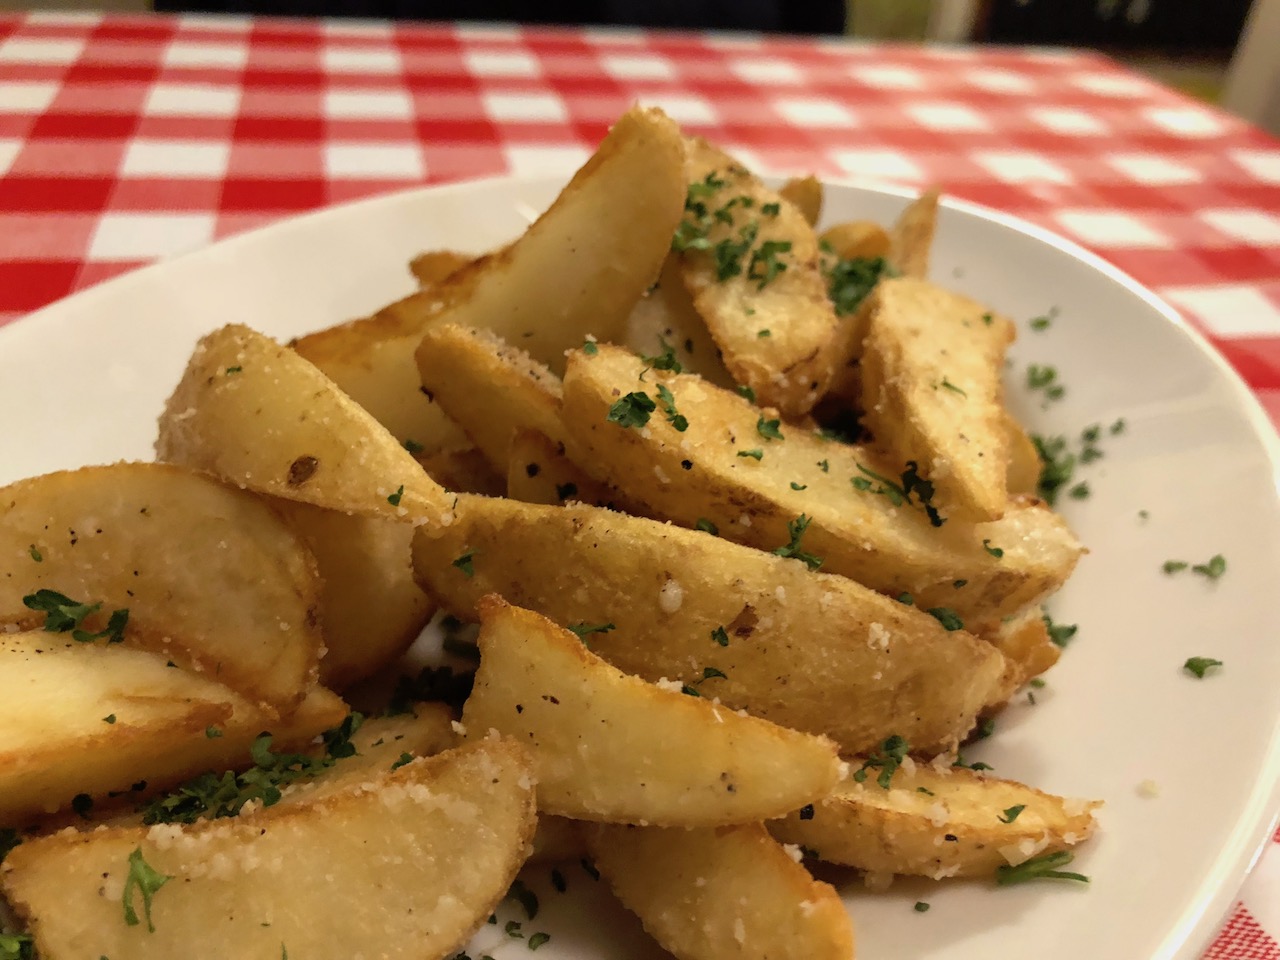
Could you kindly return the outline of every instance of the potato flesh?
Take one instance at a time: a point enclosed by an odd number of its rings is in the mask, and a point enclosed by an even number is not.
[[[427,288],[440,284],[477,259],[472,255],[450,250],[427,251],[410,260],[409,270],[421,287]]]
[[[894,773],[889,790],[877,785],[878,769],[868,769],[864,783],[847,780],[830,797],[814,805],[813,817],[802,820],[798,811],[768,825],[778,840],[802,845],[822,860],[853,866],[871,872],[924,876],[934,878],[992,876],[1000,865],[1021,863],[1032,857],[1063,850],[1090,837],[1096,825],[1091,811],[1099,805],[1096,801],[1066,800],[1013,781],[978,776],[974,771],[915,763]],[[1024,807],[1006,823],[1000,819],[1018,805]]]
[[[1061,648],[1050,639],[1042,608],[1035,607],[983,636],[1003,655],[1005,663],[1004,673],[987,706],[995,707],[1005,704],[1018,689],[1056,664],[1061,654]]]
[[[813,175],[788,179],[778,190],[778,194],[796,207],[801,213],[810,226],[815,226],[821,218],[824,195],[824,185]]]
[[[471,294],[438,313],[431,322],[490,330],[559,374],[564,367],[564,351],[580,345],[588,335],[620,341],[629,311],[659,273],[681,214],[685,196],[682,149],[678,127],[660,111],[637,108],[629,110],[616,123],[587,164],[578,171],[553,204],[513,245],[490,258]]]
[[[420,577],[454,615],[471,620],[480,599],[491,591],[562,624],[613,624],[615,629],[586,636],[590,649],[618,668],[653,682],[665,678],[696,683],[708,665],[728,675],[705,682],[701,689],[724,704],[787,727],[830,737],[848,754],[868,750],[898,732],[923,751],[950,749],[968,732],[978,711],[991,701],[1004,661],[988,644],[962,632],[949,632],[929,616],[840,577],[807,571],[805,565],[731,543],[708,534],[583,506],[562,509],[465,496],[459,500],[456,524],[415,544],[415,566]],[[461,576],[451,561],[468,550],[474,552],[472,577]],[[724,647],[713,638],[720,630]]]
[[[660,515],[692,528],[700,518],[716,524],[722,537],[771,551],[791,542],[788,523],[803,515],[811,520],[802,541],[803,549],[823,559],[822,570],[844,575],[892,597],[907,591],[920,609],[951,608],[971,630],[1015,614],[1060,586],[1073,567],[1081,549],[1062,520],[1042,506],[1014,504],[1000,521],[975,525],[953,520],[935,529],[919,506],[894,506],[887,496],[855,489],[850,480],[864,477],[859,465],[898,481],[883,461],[864,448],[827,441],[798,427],[782,427],[783,440],[767,439],[758,430],[766,415],[743,399],[693,378],[649,370],[644,383],[638,380],[644,364],[622,350],[602,345],[594,356],[573,354],[565,377],[563,413],[571,459]],[[655,391],[658,382],[668,386],[689,428],[681,434],[656,412],[641,430],[606,421],[612,404],[629,391]],[[737,455],[751,449],[761,450],[761,460]],[[998,559],[984,547],[983,541],[1005,552]]]
[[[272,728],[281,747],[295,747],[342,721],[347,709],[336,696],[319,687],[284,721],[275,720],[225,686],[172,666],[161,656],[119,645],[77,643],[61,635],[37,632],[0,635],[0,825],[20,825],[25,818],[66,808],[77,794],[86,794],[100,802],[112,791],[143,795],[130,787],[144,781],[152,791],[212,768],[247,759],[251,742],[263,729]]]
[[[562,432],[559,416],[560,380],[542,364],[486,331],[443,325],[427,331],[415,355],[423,384],[448,415],[457,422],[499,475],[506,472],[511,438],[517,429],[532,429],[558,439]]]
[[[25,607],[22,597],[47,588],[82,603],[102,602],[102,610],[84,624],[91,630],[102,629],[112,610],[129,609],[123,643],[148,649],[219,680],[268,709],[286,713],[296,707],[315,678],[322,640],[317,619],[321,586],[311,553],[291,529],[255,497],[184,469],[167,465],[125,463],[56,473],[16,482],[0,492],[0,621],[29,628],[45,625],[45,614]]]
[[[403,654],[435,612],[435,603],[416,585],[411,568],[412,527],[391,520],[347,514],[302,503],[275,499],[273,505],[303,538],[316,559],[321,579],[320,620],[326,653],[319,664],[321,682],[330,689],[343,690],[386,667]]]
[[[752,206],[736,205],[731,212],[732,224],[715,220],[706,236],[711,245],[736,241],[742,228],[757,224],[759,233],[753,249],[760,250],[764,243],[790,243],[790,248],[778,256],[787,268],[764,284],[750,275],[750,254],[743,254],[740,274],[720,279],[716,260],[708,251],[692,249],[680,255],[683,282],[722,353],[724,364],[737,381],[752,388],[762,403],[780,408],[789,418],[807,414],[825,390],[833,373],[826,348],[835,336],[837,321],[821,271],[816,234],[799,209],[768,188],[725,153],[698,139],[689,139],[686,146],[686,170],[689,184],[697,184],[713,174],[726,183],[705,200],[708,211],[721,209],[734,198],[749,198]],[[761,213],[761,207],[778,204],[774,217]]]
[[[863,423],[897,463],[918,462],[921,472],[934,482],[939,503],[956,516],[978,522],[1000,518],[1008,502],[1006,474],[1009,458],[1002,385],[1005,351],[1014,336],[1013,322],[972,300],[917,279],[893,278],[882,280],[875,289],[861,363]]]
[[[647,931],[679,960],[850,960],[854,954],[853,926],[836,891],[830,885],[814,880],[800,863],[770,837],[761,824],[693,829],[592,825],[588,830],[594,861],[623,903],[639,916]]]
[[[561,444],[536,431],[520,430],[512,437],[507,474],[506,496],[512,500],[534,504],[560,505],[576,502],[637,514],[642,510],[614,489],[593,479],[567,458]]]
[[[202,470],[258,492],[338,510],[416,523],[447,521],[451,496],[428,476],[396,438],[309,362],[265,336],[240,325],[229,325],[202,338],[160,419],[157,458]]]
[[[776,816],[830,790],[842,769],[831,741],[792,731],[623,674],[589,652],[575,635],[532,612],[511,607],[495,595],[481,604],[480,665],[462,720],[467,738],[482,739],[493,729],[532,748],[539,787],[539,807],[546,812],[585,820],[688,825],[740,823]]]
[[[68,831],[22,844],[0,866],[0,887],[30,926],[40,955],[48,960],[106,956],[145,960],[240,958],[247,960],[280,960],[281,955],[338,960],[375,953],[386,960],[444,958],[461,945],[498,903],[526,856],[534,824],[533,787],[522,751],[511,744],[481,743],[369,777],[368,781],[315,803],[280,805],[255,813],[188,826],[122,827],[81,834]],[[154,894],[151,915],[156,931],[124,923],[122,894],[130,855],[137,848],[150,867],[173,878]],[[141,897],[134,893],[136,911],[143,918]]]
[[[939,191],[935,188],[927,191],[905,208],[889,231],[890,243],[887,258],[901,276],[922,279],[927,277],[937,217]]]

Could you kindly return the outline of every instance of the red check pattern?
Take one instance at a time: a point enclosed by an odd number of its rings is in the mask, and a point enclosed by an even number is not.
[[[928,49],[806,40],[581,30],[564,31],[198,17],[134,17],[35,13],[0,17],[0,324],[125,270],[285,216],[410,185],[497,174],[559,171],[583,157],[634,99],[662,106],[686,128],[721,142],[760,172],[863,176],[920,186],[939,182],[947,193],[999,208],[1061,232],[1091,248],[1167,298],[1218,345],[1280,423],[1280,141],[1089,53],[1003,49]],[[1205,960],[1280,960],[1280,836]]]

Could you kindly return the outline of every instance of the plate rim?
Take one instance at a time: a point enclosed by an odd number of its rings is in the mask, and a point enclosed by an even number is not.
[[[1168,931],[1150,960],[1198,960],[1220,929],[1244,882],[1280,827],[1280,714],[1278,710],[1263,761],[1243,813],[1231,830],[1229,838],[1194,891],[1188,909]],[[215,248],[223,257],[243,245],[268,242],[273,234],[303,229],[314,221],[389,208],[424,195],[468,193],[507,185],[560,188],[575,171],[566,165],[564,171],[533,174],[504,174],[408,187],[285,216],[271,222],[135,268],[72,293],[0,325],[0,347],[14,329],[29,331],[47,315],[76,304],[92,310],[94,300],[136,283],[145,283],[152,274],[178,263],[209,256]],[[1209,339],[1160,296],[1113,263],[1061,234],[1009,212],[943,193],[939,207],[984,220],[1052,248],[1080,262],[1137,297],[1186,340],[1230,388],[1234,410],[1240,414],[1269,462],[1273,487],[1280,490],[1280,433],[1248,384]],[[919,189],[871,178],[822,177],[823,186],[878,194],[907,202],[919,196]],[[765,176],[767,182],[780,183],[783,177]]]

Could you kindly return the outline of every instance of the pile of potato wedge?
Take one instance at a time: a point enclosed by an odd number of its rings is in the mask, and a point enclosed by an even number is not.
[[[155,462],[93,466],[12,483],[0,499],[0,887],[14,918],[0,958],[450,958],[485,924],[528,859],[587,856],[659,945],[679,958],[851,958],[854,927],[836,888],[809,875],[807,857],[886,876],[1015,878],[1029,864],[1061,865],[1094,828],[1093,802],[1066,799],[957,765],[957,750],[979,724],[1058,659],[1040,606],[1070,575],[1083,549],[1062,519],[1034,496],[1040,466],[1023,430],[1005,408],[1001,375],[1015,326],[1005,315],[927,280],[938,195],[927,192],[892,225],[845,222],[818,230],[823,188],[810,177],[772,188],[714,145],[686,136],[659,110],[626,112],[551,207],[507,247],[487,252],[427,251],[410,265],[419,289],[375,314],[284,344],[236,324],[201,339],[160,419]],[[451,683],[390,685],[429,620],[476,625],[474,677],[425,672]],[[454,706],[426,701],[447,685]]]

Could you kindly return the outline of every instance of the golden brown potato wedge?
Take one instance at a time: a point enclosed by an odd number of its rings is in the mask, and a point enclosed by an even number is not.
[[[692,826],[749,822],[779,814],[830,791],[842,769],[831,741],[779,727],[713,704],[714,682],[702,684],[699,696],[685,696],[676,682],[670,690],[622,673],[591,653],[578,637],[541,616],[491,596],[480,602],[480,666],[462,717],[467,738],[482,739],[494,729],[532,748],[539,787],[539,808],[550,813],[586,820]]]
[[[813,175],[806,176],[788,179],[778,190],[779,195],[794,205],[802,214],[811,227],[816,226],[821,217],[824,195],[823,184]]]
[[[411,566],[412,527],[379,517],[350,515],[308,504],[278,499],[271,504],[303,538],[317,562],[322,584],[319,607],[325,654],[319,665],[321,683],[340,692],[391,664],[407,649],[434,613],[435,603],[416,585]]]
[[[769,836],[762,824],[712,828],[686,829],[595,824],[586,828],[594,861],[622,903],[638,915],[646,929],[663,948],[682,960],[851,960],[855,953],[852,922],[837,892],[829,884],[814,880],[789,852]]]
[[[518,428],[532,429],[557,439],[562,433],[559,417],[560,381],[548,368],[487,330],[466,329],[450,324],[433,327],[425,334],[415,356],[424,386],[430,391],[439,405],[465,432],[499,475],[507,471],[511,438]]]
[[[74,625],[61,619],[58,595],[77,604],[100,604],[100,609],[75,626],[94,632],[105,628],[127,645],[146,648],[228,685],[252,701],[284,714],[295,708],[315,679],[322,644],[318,615],[321,586],[314,559],[298,536],[256,497],[179,467],[146,463],[123,463],[50,474],[17,482],[0,492],[0,622],[31,628],[51,623],[69,632]]]
[[[653,682],[665,678],[697,685],[709,665],[725,675],[704,685],[721,703],[790,728],[831,737],[847,753],[863,752],[898,732],[922,750],[944,750],[960,742],[991,697],[1004,665],[988,644],[962,631],[948,632],[936,619],[841,577],[809,572],[804,565],[696,531],[581,506],[566,509],[462,496],[455,523],[434,537],[421,536],[414,545],[417,575],[454,615],[471,620],[480,598],[493,592],[564,625],[609,627],[583,636],[592,651],[622,670]],[[468,550],[473,556],[468,577],[452,563]]]
[[[1007,489],[1011,495],[1022,495],[1033,496],[1037,495],[1040,475],[1043,466],[1034,442],[1028,433],[1010,413],[1005,413],[1005,428],[1009,454],[1006,478]]]
[[[661,357],[669,352],[685,372],[698,374],[708,381],[729,389],[735,389],[737,384],[724,365],[719,349],[694,305],[691,297],[683,282],[678,258],[672,254],[665,262],[657,283],[638,300],[629,315],[623,344],[641,356]]]
[[[309,362],[265,336],[240,325],[229,325],[202,338],[162,415],[156,447],[158,458],[215,474],[228,481],[259,492],[351,513],[392,518],[416,524],[446,522],[451,495],[432,480],[389,432]]]
[[[864,426],[873,434],[876,444],[900,465],[914,461],[936,487],[939,507],[949,515],[978,522],[999,519],[1007,505],[1008,439],[1002,380],[1005,353],[1016,332],[1011,321],[974,301],[921,280],[905,278],[883,279],[873,292],[868,330],[863,347],[860,370]]]
[[[563,445],[536,431],[519,430],[512,439],[508,469],[506,494],[510,499],[527,503],[561,505],[573,502],[584,503],[637,515],[643,514],[643,509],[611,487],[596,481],[570,461],[564,452]]]
[[[1044,618],[1043,608],[1036,606],[984,635],[996,649],[1000,650],[1005,660],[1004,674],[988,706],[998,706],[1006,703],[1020,687],[1049,670],[1060,658],[1061,648],[1051,640]]]
[[[444,449],[431,453],[414,454],[418,461],[431,477],[448,491],[475,493],[491,496],[502,496],[506,490],[505,477],[495,471],[483,453],[473,446],[468,445],[460,447]]]
[[[361,955],[408,960],[451,955],[490,915],[526,857],[535,821],[532,782],[523,750],[507,742],[483,742],[368,776],[367,781],[312,803],[280,805],[236,818],[154,828],[120,827],[79,834],[68,831],[21,844],[0,867],[0,887],[29,927],[40,955],[48,960],[106,956],[144,960],[239,958],[246,960],[280,960],[281,956],[341,960]],[[353,888],[371,894],[352,898]]]
[[[937,879],[956,876],[993,876],[1000,865],[1018,865],[1034,857],[1061,851],[1088,838],[1095,828],[1092,811],[1098,802],[1063,799],[1013,781],[980,776],[971,770],[914,763],[909,758],[892,774],[887,789],[877,782],[886,768],[858,768],[829,798],[768,825],[777,839],[801,845],[821,860],[854,866],[870,872],[925,876]],[[859,769],[866,779],[856,782]]]
[[[820,234],[820,242],[830,248],[833,255],[841,260],[870,259],[888,256],[891,241],[888,233],[880,224],[870,221],[847,221],[829,227]]]
[[[737,381],[752,388],[763,404],[776,407],[789,417],[805,415],[825,391],[832,374],[828,348],[838,324],[820,267],[817,237],[802,213],[726,154],[700,139],[686,140],[686,168],[690,196],[673,248],[681,251],[680,262],[684,283],[721,352],[724,364]]]
[[[475,260],[476,256],[449,250],[426,251],[410,260],[409,270],[422,288],[428,288],[442,283]]]
[[[176,668],[162,656],[116,644],[82,643],[41,631],[0,635],[0,825],[16,825],[28,817],[62,810],[80,793],[101,802],[110,791],[128,792],[141,781],[154,791],[200,772],[248,757],[249,744],[263,729],[272,728],[283,746],[293,749],[341,721],[347,710],[339,698],[317,687],[286,721],[277,720],[214,680]]]
[[[572,355],[564,383],[563,419],[571,437],[567,449],[575,463],[647,506],[652,513],[691,527],[703,519],[717,526],[721,536],[762,549],[806,553],[822,561],[822,570],[845,575],[892,597],[909,592],[919,608],[952,611],[974,631],[1039,601],[1065,580],[1081,550],[1063,521],[1042,506],[1015,504],[1000,521],[977,525],[936,517],[944,525],[935,527],[920,500],[921,488],[890,473],[879,458],[865,448],[828,441],[798,427],[780,427],[742,398],[695,378],[652,370],[639,382],[642,363],[624,351],[601,345],[594,356]],[[688,423],[681,433],[657,407],[642,428],[624,426],[608,418],[628,420],[638,408],[632,394],[655,391],[660,383],[672,393],[672,405]]]
[[[558,373],[563,370],[565,350],[580,345],[589,334],[604,340],[621,341],[632,306],[657,277],[681,214],[685,194],[681,138],[677,126],[660,110],[635,107],[624,114],[547,211],[516,242],[487,261],[469,294],[440,312],[431,323],[490,330]]]
[[[936,228],[939,191],[933,187],[907,206],[889,231],[890,243],[887,258],[901,276],[920,279],[927,278],[931,251]]]

